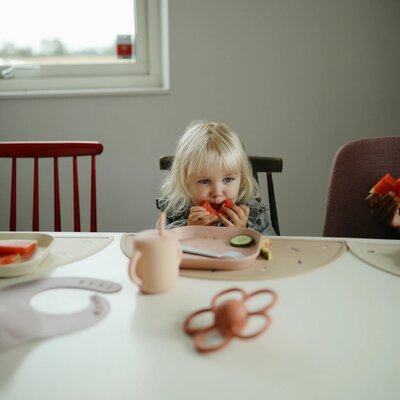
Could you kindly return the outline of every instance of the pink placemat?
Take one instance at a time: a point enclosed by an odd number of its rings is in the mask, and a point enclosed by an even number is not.
[[[350,251],[365,262],[372,266],[384,271],[395,275],[400,276],[400,244],[398,240],[394,240],[389,242],[383,243],[379,240],[375,241],[350,240],[346,240]]]
[[[233,271],[202,270],[180,269],[180,276],[203,279],[230,280],[263,280],[268,279],[283,278],[311,271],[324,266],[335,260],[348,250],[345,241],[335,240],[299,239],[276,237],[270,237],[272,245],[272,260],[266,260],[260,256],[247,268]],[[121,249],[127,257],[131,257],[133,253],[133,244],[135,233],[125,233],[121,239]]]

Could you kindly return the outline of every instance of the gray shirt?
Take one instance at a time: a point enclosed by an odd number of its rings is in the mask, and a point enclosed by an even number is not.
[[[249,214],[247,227],[255,230],[266,236],[275,236],[276,234],[272,226],[269,215],[269,210],[266,205],[254,199],[255,200],[249,200],[246,204],[249,208]],[[182,226],[186,226],[190,211],[190,207],[185,210],[178,214],[167,213],[166,218],[166,229],[170,229]],[[165,210],[167,206],[167,200],[164,198],[159,198],[156,200],[157,206],[160,210]],[[220,222],[218,226],[224,226]]]

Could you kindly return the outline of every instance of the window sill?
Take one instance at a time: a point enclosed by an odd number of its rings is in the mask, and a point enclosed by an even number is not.
[[[110,96],[139,95],[157,95],[168,94],[171,88],[167,87],[154,87],[156,88],[146,87],[141,88],[138,87],[134,88],[115,88],[93,89],[50,90],[26,91],[16,92],[18,91],[0,92],[0,100],[5,99],[32,98],[49,98],[72,97]]]

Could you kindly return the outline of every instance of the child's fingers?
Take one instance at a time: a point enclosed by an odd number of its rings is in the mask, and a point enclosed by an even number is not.
[[[389,192],[381,198],[379,200],[375,205],[374,207],[374,211],[379,214],[383,213],[387,213],[387,210],[389,210],[395,202],[394,201],[394,194],[393,196],[391,192]]]
[[[197,225],[205,225],[203,226],[215,224],[218,220],[218,217],[214,215],[208,214],[203,217],[199,217],[197,220]]]
[[[398,207],[393,203],[391,208],[388,211],[387,209],[387,213],[383,221],[384,224],[390,226],[391,226],[392,223],[394,219],[398,213]]]
[[[243,204],[241,204],[237,207],[240,208],[242,210],[243,210],[244,215],[247,217],[248,217],[250,211],[249,207]]]
[[[374,207],[374,211],[375,213],[381,221],[385,223],[387,221],[393,218],[396,205],[394,199],[394,198],[389,195],[385,195],[378,204]]]
[[[376,193],[371,193],[365,198],[365,202],[366,201],[368,206],[371,208],[376,205],[381,197],[382,196]]]
[[[224,209],[224,213],[227,215],[220,215],[220,221],[226,226],[230,226],[245,227],[247,224],[248,217],[247,210],[237,206],[235,210],[232,206],[232,209]]]
[[[249,209],[247,206],[243,205],[239,205],[239,206],[236,205],[231,208],[232,209],[224,208],[224,213],[225,213],[232,219],[234,219],[236,217],[240,219],[241,220],[247,218],[248,218],[249,213]]]
[[[214,223],[218,218],[217,217],[210,214],[208,212],[203,210],[204,211],[192,212],[191,212],[188,218],[188,225],[206,225]]]
[[[380,198],[378,202],[373,206],[371,212],[375,217],[379,221],[385,225],[392,226],[393,221],[396,216],[398,212],[398,204],[394,196],[394,193],[390,192],[389,193]]]
[[[228,226],[232,227],[236,225],[233,222],[227,218],[222,214],[219,215],[219,219],[223,224],[223,225],[228,227]]]
[[[228,220],[232,220],[239,217],[238,216],[237,214],[233,209],[229,208],[224,208],[223,211],[224,212],[220,214],[220,217],[222,217]]]
[[[217,225],[218,221],[219,221],[218,217],[214,216],[213,217],[212,219],[204,220],[204,223],[202,225],[206,226],[213,225]]]
[[[205,212],[206,210],[206,209],[200,206],[193,206],[192,208],[191,206],[190,213],[199,212]]]
[[[190,208],[190,210],[188,220],[188,221],[190,220],[191,222],[195,221],[199,218],[204,217],[202,216],[208,215],[208,213],[203,207],[199,206],[194,206]]]
[[[248,216],[249,214],[249,207],[246,206],[246,205],[240,204],[242,205],[234,205],[230,208],[228,208],[224,207],[224,211],[227,215],[231,216],[231,214],[229,214],[229,211],[233,211],[238,217],[242,219],[243,218]]]

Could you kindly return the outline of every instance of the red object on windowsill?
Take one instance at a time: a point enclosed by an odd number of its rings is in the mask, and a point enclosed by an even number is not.
[[[132,58],[133,51],[132,40],[132,36],[130,35],[118,35],[117,38],[117,54],[118,58],[123,58],[128,59]]]
[[[118,44],[117,47],[117,53],[118,57],[127,58],[131,58],[132,54],[132,45],[130,44]]]

